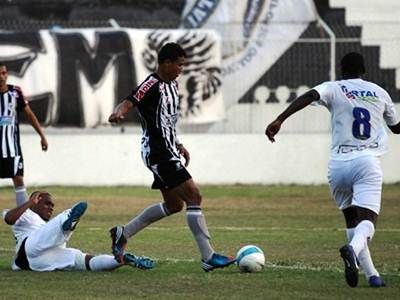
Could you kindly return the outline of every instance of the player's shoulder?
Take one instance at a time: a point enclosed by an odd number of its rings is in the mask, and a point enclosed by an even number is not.
[[[148,75],[144,81],[138,86],[134,92],[134,96],[139,103],[144,97],[157,87],[160,82],[160,78],[154,73],[153,73],[149,75]]]
[[[16,91],[20,93],[22,93],[22,88],[20,86],[16,85],[8,84],[7,87],[8,85],[8,90],[11,91]]]
[[[139,88],[143,86],[147,86],[151,87],[159,83],[160,83],[161,79],[159,77],[156,73],[151,73],[145,78],[139,86]]]
[[[386,90],[376,83],[371,81],[363,80],[362,79],[363,84],[371,90],[373,90],[382,96],[389,97],[390,99],[390,96],[388,92]]]

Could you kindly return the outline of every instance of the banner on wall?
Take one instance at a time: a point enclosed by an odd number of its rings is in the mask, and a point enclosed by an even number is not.
[[[28,33],[0,33],[0,60],[6,63],[10,74],[8,83],[21,86],[31,103],[41,122],[47,125],[58,126],[93,127],[105,123],[116,104],[130,93],[132,89],[157,68],[157,53],[163,44],[171,41],[180,43],[187,53],[187,64],[178,80],[180,88],[181,98],[180,107],[181,123],[194,124],[215,122],[224,118],[224,106],[222,92],[220,40],[217,34],[210,30],[178,30],[104,29],[67,29],[45,30]],[[130,121],[136,121],[133,116]]]
[[[316,12],[313,0],[245,0],[241,1],[233,0],[186,0],[182,13],[181,28],[211,28],[215,30],[223,37],[222,46],[222,75],[226,88],[224,88],[225,103],[227,107],[238,103],[241,98],[278,60],[298,39],[311,22],[316,20]]]

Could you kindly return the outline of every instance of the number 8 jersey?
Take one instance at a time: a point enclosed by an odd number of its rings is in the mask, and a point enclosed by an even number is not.
[[[338,160],[348,160],[365,155],[370,155],[379,156],[387,151],[387,130],[384,125],[384,120],[388,126],[396,125],[399,122],[394,105],[388,93],[376,84],[358,78],[337,81],[325,82],[313,88],[319,93],[320,99],[317,103],[326,107],[331,112],[331,126],[332,134],[331,159]]]

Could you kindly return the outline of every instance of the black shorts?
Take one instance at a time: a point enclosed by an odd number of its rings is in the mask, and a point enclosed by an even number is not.
[[[171,189],[192,178],[190,174],[182,164],[180,161],[175,160],[173,161],[165,161],[154,164],[147,167],[153,172],[154,177],[154,181],[151,188],[154,189]]]
[[[18,157],[4,158],[0,158],[0,178],[12,178],[16,176],[23,176],[24,174],[24,170],[23,157],[21,156],[16,156]]]

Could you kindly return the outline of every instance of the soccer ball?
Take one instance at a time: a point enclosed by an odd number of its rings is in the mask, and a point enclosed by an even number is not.
[[[240,271],[243,272],[261,272],[265,265],[265,257],[263,251],[259,247],[252,245],[246,245],[239,250],[236,257],[236,262]]]

